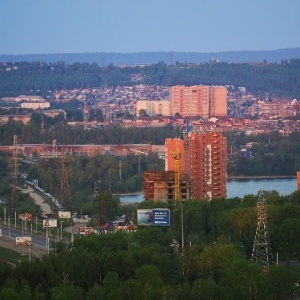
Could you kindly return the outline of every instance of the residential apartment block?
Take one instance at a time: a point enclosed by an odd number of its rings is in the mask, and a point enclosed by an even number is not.
[[[145,110],[148,116],[162,115],[163,116],[170,116],[170,102],[167,100],[160,100],[162,101],[154,100],[138,100],[135,105],[135,111],[136,116],[140,116],[140,114],[141,110]]]
[[[177,166],[174,157],[174,153],[180,153],[180,174],[183,176],[188,176],[191,183],[191,199],[204,199],[209,201],[214,198],[226,198],[227,168],[227,158],[226,154],[227,148],[227,139],[219,132],[193,132],[185,139],[166,139],[165,144],[165,151],[166,171],[175,171]]]
[[[50,108],[50,102],[45,101],[41,102],[43,101],[36,102],[38,101],[34,102],[25,102],[21,103],[21,108],[31,109],[35,110],[42,109]]]
[[[208,118],[214,116],[220,117],[227,115],[227,88],[224,86],[205,86],[200,85],[196,86],[192,86],[188,87],[184,86],[174,86],[170,88],[170,108],[171,116],[174,116],[178,113],[185,117],[199,116],[203,118]]]

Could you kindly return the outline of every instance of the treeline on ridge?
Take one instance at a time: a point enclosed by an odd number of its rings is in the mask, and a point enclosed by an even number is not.
[[[299,76],[300,78],[300,59],[292,59],[289,61],[283,60],[279,63],[252,64],[248,63],[221,63],[211,62],[200,64],[183,64],[167,65],[162,62],[148,66],[140,67],[120,67],[109,65],[104,68],[99,67],[98,64],[79,63],[67,64],[63,62],[52,63],[48,64],[43,62],[27,62],[7,63],[0,72],[0,97],[9,96],[17,96],[21,94],[40,94],[45,97],[48,95],[48,91],[81,88],[114,87],[128,85],[133,85],[138,83],[153,84],[166,86],[181,85],[226,85],[243,86],[250,92],[256,95],[267,92],[272,97],[272,95],[299,98],[300,92]],[[142,80],[137,82],[132,80],[132,74],[140,73]],[[5,71],[6,68],[11,68],[11,71]]]

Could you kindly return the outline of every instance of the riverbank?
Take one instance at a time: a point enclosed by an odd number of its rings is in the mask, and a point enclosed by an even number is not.
[[[290,179],[297,178],[296,176],[292,176],[282,175],[284,176],[276,175],[272,176],[268,175],[266,176],[227,176],[227,180],[236,180],[251,179],[255,180],[256,179]]]

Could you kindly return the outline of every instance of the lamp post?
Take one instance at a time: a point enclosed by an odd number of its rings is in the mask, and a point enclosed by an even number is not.
[[[61,224],[60,228],[61,226],[61,234],[60,239],[62,242],[62,227],[63,221],[61,221],[60,226]]]
[[[10,224],[10,213],[8,216],[8,225],[9,237],[11,237],[11,233]]]

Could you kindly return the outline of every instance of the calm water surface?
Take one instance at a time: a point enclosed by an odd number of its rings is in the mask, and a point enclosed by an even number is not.
[[[274,190],[278,191],[280,195],[288,195],[295,191],[297,187],[296,178],[291,178],[285,179],[279,178],[281,179],[255,179],[233,180],[229,180],[227,183],[227,198],[238,197],[242,198],[248,194],[252,194],[257,195],[260,189],[268,191]],[[144,199],[143,193],[136,194],[120,195],[120,202],[126,202],[135,203],[142,202]]]

